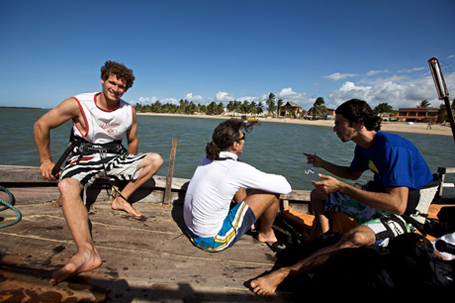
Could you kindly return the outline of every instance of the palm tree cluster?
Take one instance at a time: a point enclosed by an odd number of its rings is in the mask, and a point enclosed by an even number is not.
[[[229,112],[243,114],[256,114],[258,115],[263,113],[264,108],[262,102],[257,103],[254,101],[250,102],[246,100],[244,101],[229,101],[226,107],[227,111]]]
[[[195,104],[193,101],[189,101],[185,99],[180,99],[179,105],[170,103],[162,104],[159,100],[154,103],[145,105],[139,103],[135,105],[135,111],[140,112],[167,113],[176,113],[193,115],[194,114],[198,114],[217,115],[221,114],[225,111],[235,114],[246,115],[261,115],[265,113],[274,117],[280,116],[280,110],[285,102],[281,99],[276,100],[276,96],[270,92],[265,103],[245,100],[243,101],[230,101],[224,104],[220,101],[218,104],[213,101],[208,105]],[[326,108],[325,103],[322,97],[319,97],[315,102],[313,106],[309,111],[314,117],[326,113]],[[304,109],[301,113],[305,113]]]
[[[224,107],[229,112],[243,114],[249,114],[258,115],[263,113],[264,107],[262,102],[257,103],[254,101],[250,102],[246,100],[244,101],[230,101],[225,105],[221,102],[217,103],[213,101],[208,105],[195,104],[193,101],[189,101],[185,99],[181,99],[178,105],[169,103],[163,104],[159,101],[151,104],[145,105],[139,103],[135,105],[136,112],[170,113],[190,114],[189,115],[197,114],[218,115],[224,112]]]
[[[322,97],[318,97],[311,108],[308,110],[308,114],[312,116],[312,119],[316,119],[317,116],[326,116],[327,111],[327,107],[325,106],[325,102],[323,98]]]
[[[224,112],[224,106],[221,102],[217,104],[213,101],[208,105],[195,104],[193,101],[189,101],[185,99],[182,99],[179,101],[179,105],[168,103],[163,104],[159,101],[148,105],[139,104],[139,103],[135,105],[136,112],[166,113],[173,114],[177,113],[182,114],[190,114],[201,113],[209,115],[218,115]]]

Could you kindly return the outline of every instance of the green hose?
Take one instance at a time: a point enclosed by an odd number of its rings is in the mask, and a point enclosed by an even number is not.
[[[5,201],[2,199],[0,199],[0,203],[4,205],[6,205],[0,209],[0,211],[3,211],[7,209],[12,209],[15,213],[16,211],[17,216],[16,220],[10,223],[4,225],[0,225],[0,229],[3,228],[5,228],[13,225],[17,223],[21,220],[22,216],[20,212],[12,205],[14,201],[14,198],[10,191],[5,188],[1,186],[0,187],[0,191],[3,191],[8,194],[9,198],[9,202]]]

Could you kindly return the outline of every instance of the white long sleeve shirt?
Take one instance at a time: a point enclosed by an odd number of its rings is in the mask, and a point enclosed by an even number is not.
[[[231,201],[234,195],[240,188],[257,189],[278,194],[287,194],[291,192],[291,187],[285,177],[278,175],[265,173],[248,164],[237,161],[237,155],[229,152],[220,152],[220,158],[228,158],[225,160],[217,160],[212,162],[205,157],[197,168],[189,184],[186,194],[184,204],[184,219],[187,226],[193,233],[201,237],[211,237],[216,235],[220,229],[229,211]]]

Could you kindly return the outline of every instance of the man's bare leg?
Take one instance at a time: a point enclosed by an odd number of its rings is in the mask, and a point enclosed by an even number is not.
[[[240,188],[234,196],[233,200],[234,198],[235,203],[239,203],[243,201],[247,197],[247,193],[246,188]]]
[[[81,199],[80,194],[82,187],[78,180],[72,179],[65,179],[59,182],[59,187],[62,197],[62,205],[63,213],[74,240],[77,246],[77,252],[71,259],[69,263],[59,270],[53,273],[49,283],[51,285],[55,285],[64,280],[79,273],[99,267],[102,262],[101,258],[94,246],[90,231],[88,219],[88,212]]]
[[[262,296],[269,296],[274,294],[278,285],[282,283],[289,276],[300,274],[309,273],[326,263],[334,252],[348,248],[357,248],[363,246],[375,244],[376,237],[373,231],[368,227],[360,225],[344,234],[341,240],[335,244],[321,249],[310,256],[289,267],[284,267],[274,271],[262,277],[255,279],[250,282],[250,286],[257,295]]]
[[[315,217],[314,224],[313,222],[314,227],[313,229],[312,236],[315,238],[329,231],[330,227],[329,219],[328,218],[327,213],[324,208],[327,198],[327,194],[318,191],[313,189],[311,193],[310,201]]]
[[[121,192],[121,196],[117,195],[113,201],[111,207],[115,210],[123,210],[130,214],[139,217],[141,216],[140,210],[135,209],[128,201],[124,200],[127,199],[141,186],[151,178],[161,167],[163,163],[161,156],[155,153],[152,153],[147,155],[144,159],[142,159],[138,166],[138,170],[140,170],[139,176],[136,180],[129,182]]]
[[[278,241],[272,227],[273,223],[277,214],[279,207],[279,200],[277,197],[277,195],[261,191],[255,190],[244,199],[245,203],[248,204],[257,219],[260,220],[258,234],[257,239],[262,242],[269,242],[273,243]]]
[[[247,196],[247,192],[246,188],[240,188],[234,196],[233,199],[236,204],[241,203]],[[251,228],[250,228],[252,232],[255,232],[256,230],[256,225],[254,224],[252,224]]]

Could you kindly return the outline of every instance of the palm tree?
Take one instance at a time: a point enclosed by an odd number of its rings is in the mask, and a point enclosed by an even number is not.
[[[275,109],[275,95],[272,93],[270,93],[266,102],[268,112],[270,113],[274,113]]]
[[[323,115],[326,113],[327,109],[326,105],[325,107],[325,102],[323,98],[322,97],[318,97],[311,108],[309,109],[308,113],[311,113],[313,118],[311,119],[315,119],[317,115]]]
[[[417,108],[427,108],[431,106],[429,105],[431,105],[429,101],[425,100],[422,100],[417,106]]]
[[[260,114],[263,113],[263,106],[262,102],[259,102],[256,107],[255,112],[256,114]]]
[[[282,99],[278,99],[277,106],[277,117],[281,116],[280,115],[280,111],[282,104],[283,106],[283,101]]]

